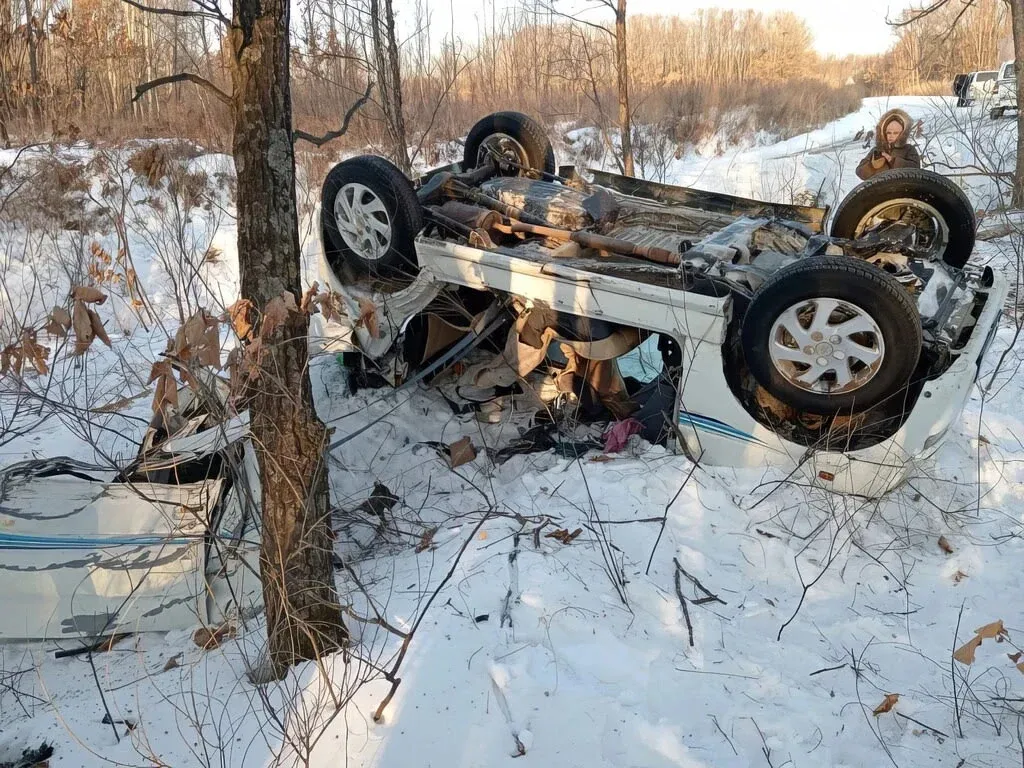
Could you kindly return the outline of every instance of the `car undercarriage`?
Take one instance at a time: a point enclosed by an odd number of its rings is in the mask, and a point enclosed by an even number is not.
[[[832,467],[811,473],[830,488],[870,494],[890,488],[905,472],[909,460],[933,449],[961,407],[996,327],[1005,286],[991,270],[967,264],[974,247],[973,209],[958,187],[934,173],[915,169],[883,173],[854,189],[836,208],[783,205],[556,165],[542,128],[519,113],[498,113],[478,122],[467,138],[465,160],[410,181],[383,158],[363,156],[344,161],[333,169],[323,187],[321,281],[337,294],[350,320],[355,359],[364,379],[399,386],[412,380],[454,381],[448,395],[476,403],[523,396],[550,419],[553,407],[612,421],[642,416],[643,435],[707,462],[739,466],[787,460]],[[660,370],[646,380],[622,372],[640,349],[657,356]],[[893,471],[859,475],[849,467],[859,452],[888,457]],[[340,325],[322,317],[317,334],[328,350],[345,335]],[[457,376],[435,376],[472,350],[474,355]],[[936,382],[949,384],[949,399],[936,408]]]

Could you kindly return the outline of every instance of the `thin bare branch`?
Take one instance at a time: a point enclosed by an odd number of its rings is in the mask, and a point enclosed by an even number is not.
[[[350,123],[356,113],[369,99],[374,86],[373,81],[368,81],[366,89],[361,97],[350,106],[344,117],[340,128],[318,137],[300,130],[293,130],[294,140],[304,140],[319,147],[332,140],[341,137],[348,131]]]
[[[159,7],[148,6],[135,0],[122,0],[122,2],[146,12],[158,15],[165,15],[188,18],[203,18],[215,20],[226,25],[230,25],[230,21],[219,10],[215,11],[207,10],[200,11],[188,10],[181,10]],[[200,7],[207,8],[203,4],[199,3]]]
[[[158,78],[136,86],[135,95],[131,102],[136,102],[148,91],[161,86],[178,82],[191,82],[207,89],[222,103],[230,105],[232,97],[220,89],[210,81],[194,73],[178,73],[173,75]]]

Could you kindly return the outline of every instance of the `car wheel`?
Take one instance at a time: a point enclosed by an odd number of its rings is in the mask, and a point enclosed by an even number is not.
[[[463,170],[470,170],[479,166],[489,157],[499,158],[499,171],[502,175],[511,176],[523,175],[525,168],[540,170],[553,175],[556,170],[554,153],[543,126],[528,116],[518,112],[505,111],[491,114],[477,122],[469,132],[464,148]]]
[[[867,263],[844,257],[811,257],[786,266],[766,281],[753,297],[741,324],[741,342],[748,368],[758,383],[781,401],[801,411],[823,415],[866,410],[891,397],[902,397],[917,364],[923,342],[919,313],[909,293],[891,277]]]
[[[414,239],[423,226],[422,210],[411,183],[397,167],[383,158],[375,156],[359,156],[344,161],[332,168],[323,184],[321,202],[321,223],[327,260],[335,274],[340,276],[346,273],[346,267],[358,274],[384,278],[412,276],[417,270]]]
[[[881,173],[856,186],[837,207],[831,226],[831,235],[838,238],[857,239],[885,222],[902,219],[914,224],[918,232],[917,244],[927,250],[930,257],[957,268],[963,267],[972,253],[975,242],[976,219],[972,205],[961,189],[947,178],[933,172],[921,169],[894,169]]]

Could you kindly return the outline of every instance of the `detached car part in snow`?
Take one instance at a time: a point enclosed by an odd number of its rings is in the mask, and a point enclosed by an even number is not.
[[[437,169],[412,182],[382,157],[355,157],[333,167],[323,187],[321,281],[339,294],[355,324],[353,337],[366,368],[396,386],[458,341],[484,310],[498,302],[511,313],[507,340],[495,339],[493,375],[471,370],[460,382],[513,388],[547,365],[559,391],[590,392],[614,415],[629,411],[636,390],[619,375],[616,359],[656,336],[665,378],[674,389],[664,431],[674,447],[710,464],[743,467],[799,463],[814,481],[839,491],[881,495],[905,478],[911,460],[931,453],[962,409],[997,324],[1007,286],[990,271],[969,266],[975,235],[974,211],[960,189],[942,176],[918,168],[885,172],[859,185],[831,212],[825,208],[777,204],[566,167],[557,170],[541,127],[525,115],[498,112],[473,127],[463,163]],[[343,327],[314,315],[325,349],[342,349]]]
[[[0,614],[0,640],[88,638],[118,634],[182,629],[200,624],[210,626],[258,611],[263,603],[259,572],[259,477],[254,450],[248,439],[247,414],[224,423],[214,418],[186,388],[179,392],[180,411],[158,415],[145,437],[138,459],[122,473],[63,458],[32,460],[6,467],[0,474],[0,581],[4,594],[4,609]],[[164,414],[175,422],[169,436]]]

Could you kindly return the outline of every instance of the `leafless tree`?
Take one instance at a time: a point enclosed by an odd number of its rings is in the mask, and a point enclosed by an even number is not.
[[[934,0],[926,6],[906,12],[899,20],[889,23],[898,28],[909,27],[922,22],[945,11],[953,15],[948,22],[947,35],[952,33],[971,10],[980,4],[983,0],[959,0],[955,3],[950,0]],[[1014,43],[1017,105],[1024,104],[1024,55],[1024,0],[1002,0],[1009,9]],[[1019,110],[1017,119],[1018,125],[1016,164],[1011,200],[1011,204],[1016,208],[1024,207],[1024,110]]]

